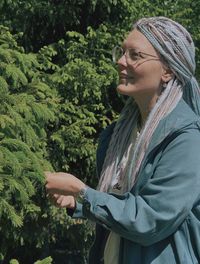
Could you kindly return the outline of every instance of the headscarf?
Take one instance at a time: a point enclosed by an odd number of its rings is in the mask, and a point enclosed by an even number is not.
[[[141,19],[136,23],[134,27],[138,29],[149,41],[164,59],[167,63],[177,78],[183,86],[183,98],[189,105],[196,114],[200,115],[200,91],[199,86],[195,77],[194,76],[196,67],[195,58],[195,47],[192,39],[189,33],[183,26],[176,22],[168,18],[164,17],[154,17],[150,18],[145,18]]]
[[[194,44],[190,35],[186,29],[178,23],[166,17],[152,17],[140,19],[133,27],[140,31],[149,41],[174,74],[174,78],[169,81],[166,87],[161,94],[157,102],[151,111],[139,136],[135,142],[132,141],[131,134],[133,130],[137,125],[139,114],[139,110],[137,105],[133,98],[129,98],[126,103],[115,126],[109,145],[104,162],[98,187],[99,190],[108,192],[113,189],[113,185],[117,182],[121,193],[128,191],[133,187],[138,176],[139,170],[153,134],[160,121],[173,110],[182,97],[196,114],[200,115],[200,90],[197,82],[194,76],[195,70],[195,49]]]

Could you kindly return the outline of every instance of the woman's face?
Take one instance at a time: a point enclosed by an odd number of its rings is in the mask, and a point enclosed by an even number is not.
[[[154,48],[144,35],[137,30],[135,29],[130,32],[126,39],[124,41],[122,47],[126,53],[119,59],[117,63],[119,68],[119,83],[117,89],[120,94],[131,96],[135,98],[146,97],[150,96],[151,97],[155,95],[159,96],[161,91],[161,87],[163,71],[163,65],[157,53]],[[142,52],[138,59],[132,60],[128,55],[127,49],[130,51],[129,55],[135,52]],[[150,54],[151,56],[142,53]]]

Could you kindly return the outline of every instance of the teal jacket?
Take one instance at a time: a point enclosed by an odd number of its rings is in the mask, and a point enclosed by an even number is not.
[[[117,195],[110,193],[103,193],[90,188],[87,189],[83,205],[77,203],[77,208],[73,215],[75,217],[85,217],[97,223],[96,238],[95,242],[91,250],[89,263],[93,264],[102,263],[103,250],[108,231],[111,230],[117,233],[121,236],[119,264],[196,264],[200,263],[200,120],[182,99],[173,111],[160,122],[154,133],[141,167],[136,183],[130,192],[121,195]],[[100,173],[114,125],[113,125],[102,133],[97,154],[97,168]]]

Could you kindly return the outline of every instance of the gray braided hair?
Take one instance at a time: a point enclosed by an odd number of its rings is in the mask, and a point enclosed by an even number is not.
[[[116,182],[121,182],[121,193],[128,191],[133,187],[145,154],[150,142],[152,136],[159,122],[174,109],[178,102],[183,97],[196,114],[200,115],[200,90],[197,82],[194,76],[195,70],[195,49],[194,44],[190,35],[185,28],[176,22],[166,17],[141,18],[133,27],[140,31],[149,41],[165,61],[174,74],[174,78],[168,82],[167,86],[161,94],[157,102],[151,111],[137,141],[133,143],[130,136],[133,130],[137,125],[139,114],[139,109],[133,98],[129,98],[126,103],[115,126],[109,145],[104,162],[100,179],[98,189],[102,191],[110,191]]]

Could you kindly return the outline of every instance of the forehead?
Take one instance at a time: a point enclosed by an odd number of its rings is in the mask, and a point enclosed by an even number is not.
[[[136,29],[133,29],[128,35],[124,41],[123,42],[123,47],[127,48],[131,48],[138,49],[144,51],[155,51],[154,47],[152,45],[144,35]]]

